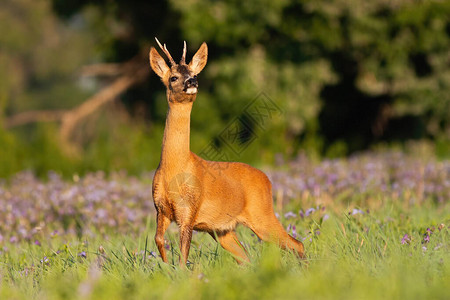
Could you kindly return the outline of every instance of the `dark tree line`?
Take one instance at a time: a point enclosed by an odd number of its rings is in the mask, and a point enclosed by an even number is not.
[[[46,47],[53,48],[55,61],[65,55],[76,58],[72,66],[65,69],[51,64],[51,60],[31,59],[31,67],[24,68],[22,85],[10,84],[2,103],[4,118],[32,109],[64,109],[78,105],[113,81],[116,76],[97,75],[90,90],[71,87],[73,99],[58,106],[60,94],[55,87],[77,79],[82,66],[104,64],[125,64],[135,59],[138,65],[149,66],[146,55],[156,36],[166,44],[175,57],[181,56],[182,41],[187,40],[190,56],[204,40],[209,46],[209,62],[200,79],[200,92],[192,120],[192,149],[199,151],[222,130],[232,118],[240,115],[246,104],[263,91],[285,111],[282,117],[274,119],[263,135],[259,134],[253,149],[239,159],[246,160],[277,152],[293,155],[300,150],[312,151],[325,155],[343,155],[369,148],[379,143],[401,143],[411,139],[428,140],[447,146],[450,139],[450,22],[450,4],[445,1],[310,1],[216,1],[198,0],[194,1],[80,0],[41,0],[23,7],[9,0],[3,4],[14,20],[22,20],[24,13],[15,15],[18,9],[30,14],[34,26],[53,26],[64,42],[64,36],[76,36],[57,47],[50,43]],[[166,107],[163,88],[157,77],[149,72],[145,80],[133,82],[120,96],[122,106],[128,113],[128,125],[138,122],[146,136],[135,137],[135,143],[141,145],[151,141],[145,148],[147,152],[161,136]],[[126,128],[111,136],[103,135],[100,125],[97,133],[90,133],[78,142],[87,152],[98,153],[105,147],[113,147],[114,141],[130,135]],[[22,49],[23,55],[14,55],[25,67],[30,60],[27,48],[11,39],[3,38],[2,44]],[[47,31],[31,30],[17,34],[36,36],[36,31],[45,39]],[[119,166],[128,166],[114,157],[119,154],[112,151],[109,158]],[[59,50],[75,46],[78,57]],[[32,17],[36,7],[42,10],[41,19]],[[38,62],[51,71],[50,75],[40,71]],[[152,153],[149,162],[157,161],[157,155]],[[28,48],[38,47],[38,40]],[[103,146],[93,146],[99,139]],[[134,154],[139,160],[145,154]],[[13,55],[3,50],[3,55]],[[134,151],[135,145],[126,151]]]

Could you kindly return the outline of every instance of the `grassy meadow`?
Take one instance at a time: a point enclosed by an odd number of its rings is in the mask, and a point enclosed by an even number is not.
[[[120,172],[107,175],[100,172],[66,180],[51,172],[44,181],[25,171],[0,184],[0,299],[219,299],[450,299],[450,162],[410,157],[396,153],[368,153],[344,159],[313,162],[302,156],[291,162],[280,162],[278,167],[267,172],[273,184],[275,210],[282,223],[291,234],[304,243],[309,258],[303,263],[292,253],[280,250],[276,246],[262,242],[247,228],[238,227],[238,234],[251,259],[251,264],[241,266],[206,233],[194,233],[188,268],[179,268],[179,251],[177,226],[172,224],[166,235],[169,264],[162,263],[153,240],[156,225],[151,193],[152,172],[137,178]]]

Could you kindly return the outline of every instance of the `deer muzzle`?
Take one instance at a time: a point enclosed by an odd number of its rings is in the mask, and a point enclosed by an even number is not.
[[[198,83],[197,78],[191,77],[187,79],[184,84],[184,92],[186,92],[188,94],[193,94],[197,93]]]

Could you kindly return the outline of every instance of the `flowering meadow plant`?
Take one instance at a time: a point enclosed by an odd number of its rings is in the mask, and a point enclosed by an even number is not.
[[[50,173],[45,181],[38,179],[30,172],[21,172],[8,181],[0,182],[0,230],[0,242],[7,241],[13,243],[23,240],[34,242],[43,236],[62,234],[92,235],[111,232],[122,233],[142,233],[148,218],[154,214],[151,190],[152,173],[143,174],[140,178],[129,177],[123,172],[113,173],[107,176],[102,172],[88,174],[82,178],[76,176],[71,180],[64,180],[55,173]],[[342,203],[367,208],[374,207],[394,201],[407,206],[420,205],[425,202],[443,206],[450,198],[450,161],[432,161],[428,162],[416,160],[398,153],[356,155],[347,160],[326,160],[316,164],[302,156],[287,164],[287,170],[267,172],[272,182],[274,195],[281,195],[283,204],[303,207],[297,212],[285,211],[284,218],[309,217],[315,210],[318,203],[338,211]],[[350,210],[352,215],[365,213],[360,209],[355,207]]]
[[[366,153],[343,159],[314,162],[301,155],[266,172],[272,183],[276,216],[291,235],[304,243],[307,255],[307,264],[299,261],[295,255],[262,242],[250,231],[239,226],[237,232],[252,262],[242,267],[207,234],[194,234],[187,270],[179,268],[178,236],[176,228],[169,228],[166,237],[169,264],[163,264],[153,240],[155,229],[155,212],[151,195],[152,172],[144,174],[137,178],[120,171],[109,174],[98,172],[66,179],[52,172],[44,180],[24,171],[7,180],[0,180],[0,299],[62,299],[161,298],[176,299],[192,294],[189,298],[266,299],[273,298],[296,299],[301,296],[307,298],[344,299],[446,299],[450,277],[450,162],[411,157],[400,153]]]
[[[371,205],[375,197],[377,202],[387,199],[397,199],[407,205],[419,205],[424,202],[433,202],[439,205],[450,200],[450,161],[422,160],[406,156],[401,153],[392,153],[378,153],[356,155],[346,159],[325,160],[319,163],[313,163],[304,156],[299,156],[294,160],[288,163],[286,170],[268,172],[273,184],[274,194],[281,190],[288,200],[312,197],[317,202],[327,202],[339,200],[354,202],[355,197],[365,205]]]
[[[5,221],[0,223],[0,242],[4,241],[17,242],[21,240],[34,241],[44,236],[48,237],[60,234],[91,235],[113,231],[117,233],[138,233],[154,211],[151,193],[151,185],[152,173],[145,174],[139,179],[128,177],[123,173],[112,173],[107,180],[103,172],[89,174],[80,179],[75,175],[73,180],[65,181],[55,173],[50,173],[46,181],[39,180],[31,172],[22,172],[13,177],[9,183],[3,182],[0,186],[0,219]]]

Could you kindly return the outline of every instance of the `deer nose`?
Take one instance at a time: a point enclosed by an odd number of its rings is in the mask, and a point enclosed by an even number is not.
[[[185,82],[185,88],[194,87],[198,87],[198,82],[196,77],[192,77],[188,78]]]

